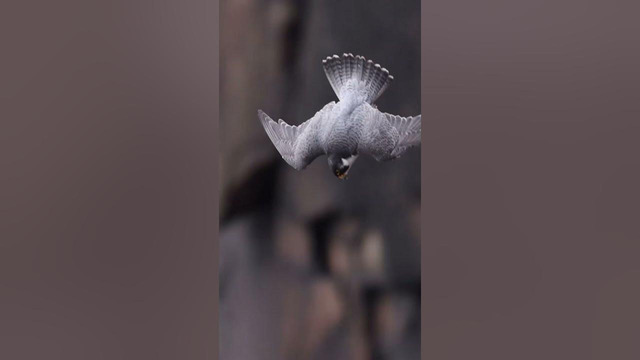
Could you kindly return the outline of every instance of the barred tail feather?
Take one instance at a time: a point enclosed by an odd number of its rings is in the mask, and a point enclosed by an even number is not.
[[[389,74],[389,71],[378,64],[373,63],[371,60],[367,60],[362,56],[344,53],[342,57],[334,55],[323,60],[323,67],[326,75],[334,91],[339,99],[343,99],[350,92],[356,91],[365,97],[366,102],[373,104],[386,89],[393,80],[393,76]]]

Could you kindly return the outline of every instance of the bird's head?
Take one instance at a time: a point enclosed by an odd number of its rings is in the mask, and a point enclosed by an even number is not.
[[[328,156],[328,160],[329,166],[333,174],[337,177],[342,180],[347,179],[348,172],[358,156],[357,154],[353,155],[346,155],[342,156],[336,154]]]

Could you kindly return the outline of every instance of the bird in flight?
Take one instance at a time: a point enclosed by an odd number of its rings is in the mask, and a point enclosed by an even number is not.
[[[323,68],[330,83],[339,100],[328,103],[310,119],[297,126],[290,125],[280,119],[277,123],[261,110],[258,110],[258,116],[268,136],[284,160],[296,170],[302,170],[320,155],[326,155],[331,172],[340,179],[346,179],[349,171],[360,154],[368,154],[378,161],[388,161],[400,157],[408,148],[420,145],[421,137],[421,115],[410,117],[403,117],[382,112],[378,110],[374,103],[390,84],[393,79],[388,70],[359,55],[343,54],[343,56],[334,55],[323,60]]]

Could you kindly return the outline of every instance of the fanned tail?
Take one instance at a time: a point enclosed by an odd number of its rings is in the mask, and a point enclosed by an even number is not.
[[[334,55],[323,60],[323,67],[327,77],[334,91],[340,100],[344,99],[348,93],[354,93],[364,96],[366,102],[373,104],[386,89],[394,78],[390,75],[388,70],[366,59],[362,56],[344,53],[342,57]]]

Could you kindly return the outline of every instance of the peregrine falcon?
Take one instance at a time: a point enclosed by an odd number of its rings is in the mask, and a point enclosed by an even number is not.
[[[298,126],[290,125],[280,119],[277,123],[261,110],[258,110],[258,116],[268,136],[284,160],[296,170],[302,170],[316,158],[322,155],[327,155],[329,166],[334,175],[341,179],[346,179],[349,171],[360,154],[368,154],[378,161],[386,161],[396,159],[411,147],[420,145],[421,137],[421,116],[403,117],[382,112],[373,104],[389,85],[393,79],[388,70],[363,57],[344,53],[343,56],[334,55],[323,60],[323,67],[329,82],[338,98],[338,102],[332,101],[326,105],[311,118]]]

